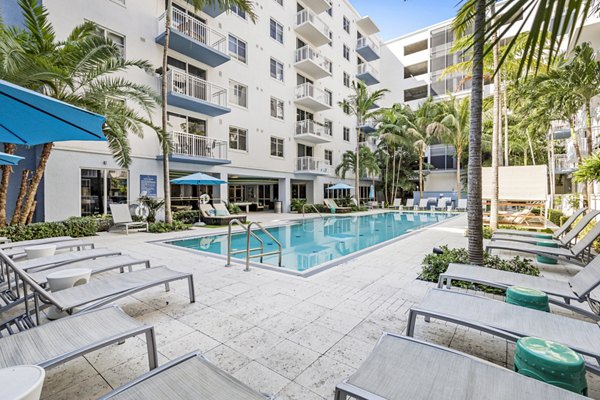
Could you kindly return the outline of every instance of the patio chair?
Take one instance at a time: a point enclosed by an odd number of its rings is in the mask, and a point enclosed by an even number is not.
[[[45,257],[35,258],[30,260],[26,260],[15,262],[19,267],[26,271],[33,269],[44,267],[65,265],[77,262],[95,259],[103,257],[108,257],[122,254],[120,253],[122,252],[106,248],[93,248],[95,249],[90,249],[72,252],[67,252]]]
[[[543,239],[539,238],[506,234],[496,234],[492,236],[491,240],[494,241],[500,240],[505,241],[525,243],[533,244],[542,243],[549,245],[552,244],[561,247],[567,248],[573,245],[573,243],[577,240],[579,235],[600,213],[600,211],[593,210],[587,214],[566,234],[562,238],[552,239]]]
[[[238,219],[244,223],[248,215],[244,214],[230,214],[230,213],[227,207],[222,203],[218,202],[213,204],[213,208],[214,208],[216,212],[216,216],[226,216],[230,217],[232,216]]]
[[[261,394],[215,366],[207,360],[198,352],[194,352],[173,360],[102,396],[100,400],[117,399],[131,399],[160,400],[164,399],[177,400],[201,399],[220,400],[240,399],[249,400],[267,400],[266,396]]]
[[[51,243],[47,243],[47,245],[55,246],[56,250],[60,251],[64,250],[73,251],[77,250],[78,251],[85,249],[94,249],[95,246],[94,243],[88,240],[76,239],[71,239],[64,241],[60,241]],[[22,247],[17,247],[3,250],[4,254],[14,259],[22,258],[27,256],[26,250],[27,246]]]
[[[417,317],[423,315],[427,321],[432,318],[442,320],[485,332],[508,340],[515,341],[520,337],[531,336],[543,338],[561,343],[584,355],[600,360],[600,328],[597,323],[592,323],[556,314],[549,313],[511,304],[481,296],[462,293],[453,290],[431,289],[421,302],[409,310],[407,330],[407,336],[414,336]],[[600,366],[586,362],[587,369],[596,374],[600,374]]]
[[[126,235],[128,235],[130,229],[133,229],[137,231],[148,231],[148,223],[143,221],[138,222],[134,222],[132,219],[131,213],[127,204],[110,204],[110,208],[113,221],[113,227],[121,228],[125,228]]]
[[[588,265],[566,281],[557,280],[483,267],[463,264],[450,264],[446,272],[439,275],[438,287],[450,289],[453,281],[464,281],[506,290],[510,286],[521,286],[536,289],[546,293],[549,297],[550,303],[554,304],[596,320],[600,320],[600,303],[596,300],[591,298],[590,293],[600,285],[600,256],[596,256]],[[588,301],[592,312],[572,304],[571,301],[576,301],[580,303]]]
[[[345,207],[339,206],[338,205],[334,199],[324,199],[324,204],[331,210],[335,210],[336,213],[342,213],[351,212],[353,208],[349,207]],[[354,200],[355,204],[357,203],[355,198]]]
[[[574,245],[570,248],[555,248],[539,246],[532,244],[504,241],[493,241],[487,244],[486,251],[490,253],[495,249],[518,252],[537,255],[558,260],[563,259],[576,264],[584,265],[591,261],[592,256],[591,251],[591,247],[593,243],[600,235],[600,224],[596,224],[589,232]]]
[[[142,323],[124,313],[121,309],[115,306],[110,306],[67,317],[30,329],[19,332],[9,328],[9,333],[15,333],[0,338],[0,368],[6,368],[21,365],[37,365],[43,368],[51,368],[93,351],[118,343],[124,342],[126,339],[145,334],[149,365],[151,370],[158,366],[155,335],[153,326]],[[118,353],[118,347],[113,350]]]
[[[580,208],[572,215],[567,219],[563,225],[553,233],[553,238],[558,239],[568,231],[579,217],[583,215],[587,210],[587,208]],[[521,230],[499,229],[494,232],[494,235],[510,235],[521,236],[534,237],[539,234],[538,232],[526,231]]]
[[[414,203],[414,198],[409,198],[411,199],[407,199],[406,204],[406,208],[409,209],[416,209],[416,207]]]
[[[246,215],[241,215],[239,219],[237,215],[216,215],[216,210],[209,204],[199,204],[199,207],[201,218],[206,224],[211,225],[227,225],[231,220],[238,219],[242,222],[246,221]]]
[[[387,399],[391,400],[408,399],[414,400],[443,399],[517,399],[525,397],[533,399],[584,399],[580,395],[525,376],[473,356],[451,349],[404,336],[384,333],[362,365],[344,382],[336,385],[335,400],[346,400],[349,396],[354,399]],[[489,384],[493,381],[493,389]]]
[[[69,236],[61,236],[59,237],[54,237],[39,239],[27,240],[21,241],[11,242],[0,244],[0,250],[5,250],[13,248],[22,247],[33,246],[37,245],[50,244],[57,242],[64,242],[70,240],[78,240]]]
[[[458,201],[456,209],[462,211],[466,211],[467,209],[467,199],[458,199]]]
[[[396,208],[394,209],[400,210],[403,208],[402,201],[402,199],[396,198],[395,198],[392,203],[391,208]]]
[[[435,208],[437,210],[446,210],[447,206],[448,203],[451,199],[447,197],[443,197],[438,200],[436,205]]]
[[[423,198],[419,200],[419,206],[418,206],[420,210],[427,210],[428,206],[429,200],[428,198]]]

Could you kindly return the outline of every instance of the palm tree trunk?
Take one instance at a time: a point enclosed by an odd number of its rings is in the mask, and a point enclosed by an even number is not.
[[[586,136],[588,148],[588,155],[592,156],[593,152],[593,141],[591,123],[592,125],[591,114],[591,100],[585,102],[585,124]],[[594,187],[592,181],[588,181],[587,186],[588,197],[589,196],[594,194]]]
[[[468,247],[469,263],[477,265],[483,265],[483,224],[482,201],[482,152],[481,148],[482,122],[483,78],[484,37],[486,5],[486,0],[475,0],[476,9],[475,14],[474,30],[473,57],[470,124],[469,139],[468,184]]]
[[[456,150],[456,181],[457,199],[461,199],[461,162],[462,150]]]
[[[493,111],[492,153],[492,190],[490,214],[490,229],[493,231],[497,230],[498,226],[498,212],[499,178],[499,149],[500,122],[499,117],[500,103],[500,77],[498,72],[494,76]],[[493,46],[493,65],[494,71],[497,71],[499,59],[499,50],[497,44]],[[495,15],[495,6],[491,5],[491,13]],[[496,42],[498,35],[494,35],[491,41]]]
[[[360,125],[360,118],[357,118],[357,126],[358,124],[357,133],[356,153],[355,170],[355,196],[357,203],[357,207],[360,207],[360,153],[360,136],[361,132]]]
[[[392,178],[393,176],[392,183],[392,190],[391,197],[394,198],[396,197],[396,181],[397,183],[396,176],[396,150],[394,150],[392,161]]]
[[[572,115],[569,119],[569,123],[571,135],[571,138],[573,142],[578,166],[582,164],[582,157],[581,150],[579,145],[580,141],[579,140],[579,136],[575,129],[574,122],[574,118]],[[588,195],[587,184],[583,184],[581,190],[581,194],[583,198],[583,206],[587,208],[588,202]]]
[[[11,175],[13,170],[11,166],[6,165],[1,167],[2,174],[2,178],[0,182],[0,227],[6,226],[6,204],[9,184]],[[16,145],[8,143],[4,143],[4,152],[8,154],[14,154],[16,150]]]
[[[390,204],[388,200],[389,200],[388,195],[388,182],[389,160],[389,156],[385,158],[385,166],[384,185],[384,196],[386,204]]]
[[[162,102],[161,106],[162,116],[162,128],[165,135],[168,129],[167,110],[167,84],[168,76],[167,72],[168,66],[168,52],[170,36],[170,28],[172,12],[172,0],[167,0],[167,5],[165,23],[165,41],[163,49],[162,68],[161,91]],[[165,203],[164,207],[165,211],[165,223],[172,223],[171,200],[171,191],[169,175],[169,161],[170,151],[168,141],[163,141],[162,145],[163,161],[163,183],[164,199]]]
[[[28,187],[28,179],[30,171],[28,170],[23,170],[22,174],[20,187],[13,214],[11,224],[19,224],[21,219],[23,205],[23,201],[26,195]]]
[[[531,137],[527,128],[526,129],[526,134],[528,142],[530,152],[531,152],[532,165],[536,165],[535,157],[534,153],[533,148]]]
[[[28,218],[32,212],[34,205],[36,193],[43,176],[47,162],[50,156],[53,147],[53,143],[47,143],[43,145],[42,150],[41,156],[30,184],[23,210],[21,214],[19,224],[26,224]]]
[[[422,198],[423,194],[423,154],[420,150],[419,155],[419,185],[420,199]]]
[[[504,113],[503,111],[504,117],[504,166],[509,166],[509,139],[508,132],[509,134],[508,114],[507,95],[506,90],[506,86],[504,83],[503,88],[503,105]]]

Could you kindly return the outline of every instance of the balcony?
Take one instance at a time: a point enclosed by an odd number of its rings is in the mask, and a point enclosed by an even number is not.
[[[368,86],[374,85],[379,83],[378,76],[378,72],[372,67],[368,64],[364,63],[358,65],[357,73],[356,77],[364,82]]]
[[[330,30],[326,24],[322,20],[318,18],[316,14],[308,9],[305,9],[297,13],[297,18],[295,31],[307,40],[317,47],[327,44],[330,40]]]
[[[170,135],[173,147],[169,159],[175,162],[209,165],[222,165],[232,163],[228,158],[228,145],[227,141],[207,137],[179,131],[171,131]],[[159,155],[157,159],[162,160],[163,156]]]
[[[296,50],[295,67],[299,70],[305,73],[314,79],[321,79],[332,75],[332,63],[328,58],[324,57],[316,50],[310,46],[307,45]]]
[[[307,108],[316,112],[320,111],[324,111],[332,108],[332,100],[330,94],[316,87],[310,83],[305,83],[297,86],[295,96],[295,102],[296,104]]]
[[[369,119],[365,121],[359,126],[359,128],[362,134],[363,133],[369,134],[374,132],[378,129],[376,129],[377,122],[373,119]]]
[[[167,103],[172,106],[178,107],[210,116],[217,116],[225,114],[231,111],[227,106],[227,90],[219,86],[215,85],[177,69],[173,69],[168,72],[167,81]]]
[[[172,10],[170,38],[169,39],[169,49],[186,55],[194,59],[212,67],[216,67],[230,60],[230,56],[227,53],[227,37],[210,28],[200,21],[177,9]],[[158,26],[158,35],[154,41],[164,46],[165,38],[166,12],[159,17]]]
[[[372,40],[367,37],[362,37],[357,40],[356,52],[366,61],[369,62],[374,61],[380,58],[380,47]]]
[[[379,29],[373,20],[368,16],[366,16],[357,20],[356,23],[357,27],[361,30],[361,32],[367,35],[372,35],[377,33],[381,31]]]
[[[324,126],[312,120],[303,120],[296,123],[295,139],[312,143],[317,144],[327,143],[332,141],[332,136],[330,131]]]
[[[319,14],[327,10],[331,7],[331,5],[328,0],[303,0],[303,3],[317,14]]]
[[[559,155],[555,155],[554,160],[554,167],[555,173],[560,174],[567,174],[573,172],[577,169],[576,163],[569,158],[566,154],[561,154]]]
[[[298,157],[296,160],[296,173],[304,174],[317,175],[331,175],[333,172],[333,166],[326,160],[308,156],[303,157]]]

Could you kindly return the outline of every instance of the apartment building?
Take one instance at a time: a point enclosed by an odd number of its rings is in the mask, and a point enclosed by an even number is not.
[[[227,181],[228,185],[212,187],[172,186],[174,206],[194,204],[200,193],[208,193],[213,199],[249,204],[252,210],[272,207],[275,200],[281,200],[285,210],[294,198],[320,203],[324,197],[334,195],[325,189],[342,180],[333,173],[344,152],[356,147],[356,120],[337,104],[352,93],[352,81],[360,79],[372,88],[379,83],[380,42],[377,25],[368,17],[362,17],[346,0],[262,0],[254,3],[258,20],[254,24],[243,11],[235,9],[225,12],[215,8],[195,10],[184,0],[174,0],[167,75],[169,128],[174,146],[170,161],[171,178],[201,171]],[[121,169],[113,159],[105,143],[68,142],[56,144],[48,164],[39,203],[45,220],[59,220],[70,216],[107,213],[109,203],[136,202],[140,194],[163,197],[162,155],[156,134],[148,130],[143,137],[130,136],[133,161],[128,169]],[[64,37],[77,25],[87,20],[97,23],[102,34],[116,42],[127,59],[146,59],[156,66],[156,71],[129,71],[126,75],[129,80],[148,85],[159,91],[165,24],[165,0],[120,0],[76,1],[43,0],[59,38]],[[15,16],[15,0],[4,6],[4,15]],[[361,190],[366,197],[370,183],[365,181]],[[158,108],[152,118],[160,125],[160,112]]]

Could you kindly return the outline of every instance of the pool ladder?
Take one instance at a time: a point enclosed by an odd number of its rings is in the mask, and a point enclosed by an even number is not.
[[[305,217],[305,207],[309,206],[307,207],[314,209],[321,218],[323,218],[323,216],[319,210],[318,210],[314,204],[305,204],[302,206],[302,210],[303,218]]]
[[[234,219],[229,222],[228,228],[227,245],[227,267],[231,266],[231,256],[237,254],[246,253],[245,265],[246,263],[245,271],[250,271],[250,260],[253,258],[259,258],[262,264],[264,256],[278,255],[278,266],[282,267],[282,246],[280,242],[258,222],[251,222],[246,226],[237,219]],[[232,251],[231,244],[233,224],[239,226],[246,232],[246,249]],[[264,251],[264,241],[257,235],[251,229],[254,224],[278,246],[278,250],[267,252]],[[259,243],[259,247],[250,248],[250,241],[251,237],[255,238]],[[259,254],[250,254],[255,251],[259,251]]]

